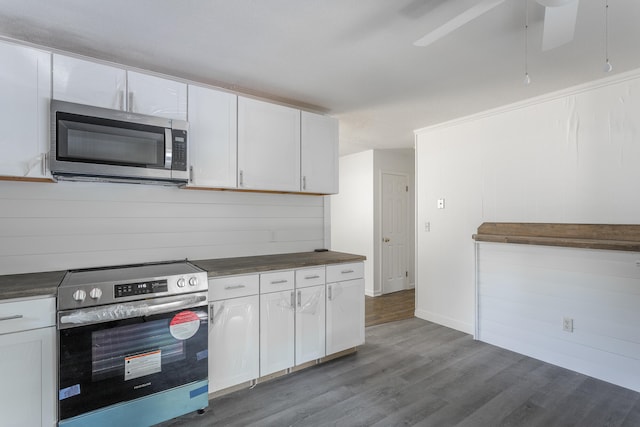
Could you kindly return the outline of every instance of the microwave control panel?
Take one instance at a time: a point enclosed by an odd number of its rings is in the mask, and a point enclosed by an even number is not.
[[[176,129],[172,129],[172,163],[171,170],[186,171],[187,169],[187,132],[184,130]]]

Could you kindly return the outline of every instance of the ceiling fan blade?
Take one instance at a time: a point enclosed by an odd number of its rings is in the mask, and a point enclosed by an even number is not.
[[[428,33],[424,36],[413,43],[414,46],[422,47],[427,46],[457,29],[467,23],[503,3],[506,0],[482,0],[477,3],[456,16],[434,30]]]
[[[564,5],[555,7],[545,7],[545,13],[543,34],[542,49],[544,51],[550,50],[570,42],[574,36],[579,0],[574,0]]]

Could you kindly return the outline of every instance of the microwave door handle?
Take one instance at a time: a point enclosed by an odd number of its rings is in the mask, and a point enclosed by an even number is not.
[[[171,170],[172,166],[172,150],[173,142],[172,133],[172,129],[165,128],[165,169]]]

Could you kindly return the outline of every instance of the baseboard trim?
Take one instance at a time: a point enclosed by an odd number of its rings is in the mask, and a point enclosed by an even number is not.
[[[439,314],[424,310],[415,309],[415,316],[421,319],[425,320],[445,326],[468,334],[473,335],[474,328],[472,324],[464,322],[444,316]]]

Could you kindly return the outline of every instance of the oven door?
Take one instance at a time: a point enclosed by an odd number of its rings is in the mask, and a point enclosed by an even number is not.
[[[62,420],[122,402],[128,401],[208,378],[208,325],[207,292],[170,297],[63,312],[59,313],[59,416]]]

